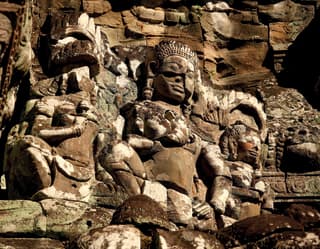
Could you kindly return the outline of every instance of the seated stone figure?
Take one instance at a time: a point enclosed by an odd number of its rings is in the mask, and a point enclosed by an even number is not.
[[[146,180],[159,182],[168,189],[172,189],[192,199],[194,204],[193,209],[195,215],[205,216],[212,210],[207,203],[210,203],[217,212],[224,213],[225,203],[228,197],[231,186],[230,171],[225,165],[218,145],[208,143],[195,134],[191,128],[189,117],[195,85],[199,78],[199,72],[197,55],[187,45],[174,41],[163,41],[156,48],[157,60],[149,65],[149,77],[144,92],[145,100],[135,102],[124,107],[122,113],[126,120],[124,132],[124,141],[117,142],[113,147],[110,154],[104,161],[103,165],[113,176],[115,180],[125,188],[129,194],[134,195],[142,193]],[[206,188],[198,176],[197,165],[201,161],[200,167],[205,166],[215,175],[214,180],[210,183],[209,190],[204,192],[200,189]]]
[[[90,189],[94,176],[93,142],[97,134],[98,129],[97,120],[95,109],[91,102],[90,95],[90,91],[83,91],[83,89],[89,89],[93,91],[94,84],[90,79],[82,77],[80,81],[74,81],[68,87],[68,94],[59,96],[49,96],[36,100],[30,100],[26,106],[25,118],[21,124],[13,128],[7,143],[4,164],[4,169],[6,177],[9,199],[28,198],[36,200],[47,198],[57,198],[73,200],[87,200],[90,195]],[[18,133],[14,134],[15,129]]]

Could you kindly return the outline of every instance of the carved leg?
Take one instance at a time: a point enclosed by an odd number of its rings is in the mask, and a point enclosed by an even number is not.
[[[126,143],[122,142],[117,144],[113,147],[111,152],[109,156],[104,160],[103,167],[110,171],[115,180],[119,185],[123,186],[129,195],[136,195],[141,193],[141,186],[143,181],[146,177],[146,174],[144,166],[139,156],[131,146]]]
[[[114,172],[114,175],[120,185],[124,187],[129,196],[141,194],[141,187],[138,182],[135,176],[134,177],[131,173],[119,170]]]
[[[232,181],[230,178],[223,176],[216,176],[213,181],[210,198],[211,197],[210,202],[209,200],[210,203],[218,214],[222,214],[225,212],[226,204],[228,198],[230,194],[232,185]]]
[[[52,182],[51,186],[42,189],[32,196],[32,200],[39,200],[49,198],[66,199],[70,200],[87,201],[89,200],[91,193],[91,187],[94,181],[94,165],[90,165],[82,164],[79,162],[75,162],[71,163],[58,155],[53,157],[52,162],[52,166],[55,170],[55,175]]]
[[[232,183],[230,170],[226,163],[223,159],[219,146],[210,144],[204,147],[202,151],[206,164],[204,166],[208,167],[211,172],[213,179],[211,187],[210,198],[209,202],[213,207],[217,213],[222,214],[225,212],[226,202],[228,198],[231,191]]]
[[[50,186],[52,180],[51,171],[45,156],[44,156],[42,151],[36,146],[25,147],[29,145],[26,141],[22,140],[18,140],[7,149],[7,153],[5,161],[6,169],[6,177],[8,188],[8,195],[9,199],[28,198],[37,191],[43,188]]]
[[[38,201],[49,198],[60,199],[72,200],[81,201],[89,201],[93,179],[88,180],[90,181],[80,182],[69,178],[60,172],[57,171],[54,182],[50,187],[44,188],[37,192],[32,196],[32,200]]]

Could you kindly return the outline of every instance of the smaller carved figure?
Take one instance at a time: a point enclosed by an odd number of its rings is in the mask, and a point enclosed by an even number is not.
[[[46,27],[48,31],[41,42],[42,47],[48,53],[40,57],[41,62],[45,70],[48,75],[55,75],[68,72],[72,69],[87,65],[90,69],[90,76],[92,77],[98,74],[100,69],[101,51],[102,41],[99,27],[95,26],[93,18],[90,18],[87,13],[67,12],[58,11],[48,16],[47,21],[49,25]]]
[[[261,158],[261,139],[258,131],[245,125],[240,121],[238,121],[229,128],[228,126],[220,138],[220,147],[223,153],[228,161],[241,161],[249,164],[256,169],[262,167],[259,165]]]
[[[23,198],[31,198],[36,200],[46,198],[58,198],[76,200],[87,200],[90,195],[90,189],[94,176],[93,142],[97,134],[98,129],[96,112],[94,107],[91,103],[89,92],[82,89],[89,89],[93,91],[94,84],[89,78],[82,78],[79,82],[75,81],[69,85],[67,95],[42,97],[40,100],[30,100],[27,104],[24,122],[13,129],[18,130],[18,134],[13,135],[8,141],[6,148],[5,171],[8,184],[8,194],[10,199]]]

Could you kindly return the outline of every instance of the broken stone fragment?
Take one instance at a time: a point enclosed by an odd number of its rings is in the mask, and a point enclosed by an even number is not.
[[[131,225],[112,225],[108,226],[90,230],[90,231],[80,236],[76,243],[76,248],[81,249],[115,249],[113,248],[122,249],[141,249],[141,233],[138,229]]]
[[[181,249],[200,249],[204,248],[221,249],[225,248],[221,243],[215,236],[215,235],[197,231],[191,230],[181,230],[176,232],[172,232],[158,229],[154,239],[156,242],[156,249],[166,249],[170,248]]]
[[[286,216],[275,214],[264,214],[259,216],[250,217],[246,219],[236,222],[230,226],[223,229],[219,230],[218,238],[226,245],[227,244],[239,245],[258,240],[275,233],[286,231],[302,231],[303,227],[300,223]]]
[[[156,227],[163,228],[169,230],[175,230],[175,226],[169,222],[167,214],[163,209],[158,202],[145,195],[137,195],[129,198],[121,205],[117,208],[112,218],[111,224],[133,224],[138,227],[142,227],[149,226],[149,228]]]

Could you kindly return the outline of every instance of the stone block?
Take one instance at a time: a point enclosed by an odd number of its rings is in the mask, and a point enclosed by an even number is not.
[[[107,249],[115,249],[113,248],[122,249],[141,249],[141,235],[139,230],[133,226],[129,225],[112,225],[108,226],[90,230],[89,232],[82,235],[80,237],[77,241],[78,248],[87,249],[94,249],[92,248],[98,249],[102,248]]]
[[[287,50],[289,46],[293,43],[298,36],[306,27],[309,23],[310,22],[300,21],[296,21],[292,22],[275,22],[270,24],[269,27],[269,31],[270,43],[274,51],[280,51]]]
[[[168,215],[169,220],[170,220],[177,224],[188,224],[190,221],[192,217],[192,201],[188,196],[178,192],[172,189],[168,189],[168,200],[167,205],[168,205],[167,209]]]
[[[241,204],[240,212],[240,216],[239,220],[245,219],[246,218],[255,216],[260,215],[260,206],[261,205],[248,202],[245,202]]]
[[[0,238],[0,248],[13,249],[23,249],[27,248],[40,249],[64,249],[65,247],[61,241],[55,240],[47,238]]]
[[[108,225],[110,223],[113,211],[105,208],[98,207],[94,208],[90,208],[88,204],[82,202],[78,202],[61,200],[48,199],[41,201],[42,207],[45,211],[47,219],[47,224],[46,233],[51,236],[58,237],[63,239],[67,239],[76,237],[90,229],[94,228]]]
[[[262,24],[260,25],[255,25],[244,23],[238,22],[240,21],[232,20],[226,13],[220,12],[203,12],[201,18],[201,25],[204,31],[205,39],[212,42],[216,42],[218,36],[225,40],[232,39],[246,41],[268,41],[268,27]]]
[[[182,39],[187,40],[191,39],[192,40],[202,41],[202,29],[200,23],[194,23],[187,25],[160,25],[143,22],[139,20],[129,11],[122,12],[123,18],[125,25],[127,38],[131,38],[140,39],[146,37],[170,37],[175,39],[178,38]]]
[[[138,18],[139,19],[142,21],[144,21],[155,24],[160,24],[158,23],[164,22],[165,18],[165,11],[161,9],[155,9],[146,8],[142,6],[139,6],[134,9],[134,12]]]
[[[111,11],[107,13],[99,16],[94,19],[96,25],[100,25],[104,27],[109,27],[116,28],[123,27],[122,17],[120,12],[113,12]]]
[[[170,232],[158,229],[156,235],[155,235],[157,243],[156,248],[159,249],[186,249],[184,248],[193,249],[203,249],[207,248],[218,249],[223,249],[224,247],[218,239],[213,235],[197,231],[187,230],[183,230],[176,232]]]
[[[158,182],[145,181],[144,184],[142,191],[142,194],[146,195],[158,202],[166,211],[167,207],[167,190],[163,185]]]
[[[231,50],[223,48],[220,49],[213,45],[209,42],[205,42],[204,51],[204,58],[207,63],[205,63],[205,68],[210,75],[214,80],[214,84],[225,87],[229,87],[232,85],[237,85],[241,84],[245,85],[249,85],[262,80],[270,73],[269,69],[264,66],[264,64],[268,51],[268,44],[265,42],[253,43],[255,42],[247,42],[244,44]]]
[[[9,234],[26,234],[41,235],[45,233],[46,229],[46,218],[43,213],[41,206],[39,203],[26,200],[20,200],[8,201],[2,200],[0,203],[0,234],[4,235]]]
[[[104,0],[84,0],[82,1],[83,11],[85,12],[93,15],[102,14],[107,12],[111,10],[112,6],[111,5],[108,1]]]

